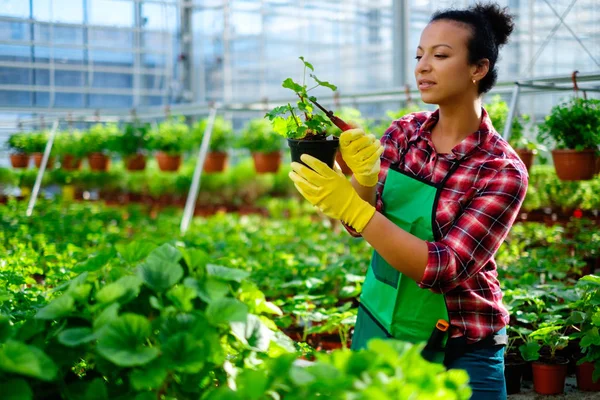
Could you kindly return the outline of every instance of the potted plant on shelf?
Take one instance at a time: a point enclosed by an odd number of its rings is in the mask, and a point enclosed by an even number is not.
[[[532,361],[534,390],[538,393],[547,395],[563,393],[565,384],[569,360],[562,357],[556,356],[556,351],[564,348],[568,345],[569,337],[560,332],[564,327],[560,325],[553,325],[541,328],[531,333],[529,336],[530,341],[520,348],[523,358],[527,361]],[[540,356],[540,348],[535,341],[541,341],[542,345],[549,350],[549,355]]]
[[[522,114],[522,115],[513,119],[513,123],[511,129],[511,134],[509,139],[509,143],[515,150],[519,157],[525,165],[528,171],[530,171],[532,165],[535,157],[540,151],[547,151],[547,148],[543,145],[529,139],[524,132],[526,127],[530,121],[530,116],[526,114]]]
[[[106,154],[112,147],[112,141],[118,132],[118,128],[116,124],[110,123],[105,124],[97,123],[90,127],[88,131],[83,136],[82,141],[87,154],[88,162],[92,171],[107,171],[109,166],[110,160],[109,156]]]
[[[319,80],[315,75],[310,74],[317,84],[307,89],[306,80],[306,70],[309,69],[314,72],[314,67],[302,57],[300,59],[304,65],[304,76],[302,85],[295,82],[290,78],[285,79],[282,86],[293,91],[300,98],[295,108],[290,103],[273,109],[264,116],[272,122],[274,132],[288,139],[292,161],[301,162],[300,156],[306,153],[324,162],[333,168],[335,158],[339,145],[339,139],[328,134],[327,130],[331,123],[326,116],[314,113],[313,103],[311,101],[316,101],[316,97],[308,95],[308,92],[318,87],[325,87],[334,91],[338,88],[328,82]]]
[[[596,158],[600,142],[600,100],[591,99],[574,98],[570,101],[555,106],[539,128],[538,138],[540,142],[555,146],[552,155],[557,175],[562,180],[587,180],[592,179],[596,171]]]
[[[148,134],[150,127],[149,123],[143,124],[138,121],[134,121],[134,122],[126,124],[119,134],[114,137],[113,144],[113,150],[122,156],[127,170],[132,171],[137,171],[144,170],[146,166],[146,156],[144,152],[147,146]]]
[[[160,171],[177,171],[181,164],[183,152],[188,149],[189,137],[189,129],[183,116],[171,117],[166,120],[161,122],[156,128],[150,131],[149,136],[149,148],[157,151],[156,158]]]
[[[260,174],[265,173],[274,173],[278,171],[281,161],[281,155],[282,141],[280,136],[274,134],[271,124],[266,120],[262,118],[258,118],[249,121],[242,131],[238,143],[238,147],[247,149],[251,152],[256,172]]]
[[[28,143],[29,152],[32,154],[36,168],[39,168],[41,164],[48,139],[48,131],[41,131],[37,132],[34,132],[25,137],[29,144]],[[52,169],[54,162],[54,157],[50,156],[47,162],[46,169]]]
[[[75,130],[71,131],[65,130],[57,134],[55,141],[54,148],[56,149],[56,153],[61,159],[61,167],[62,169],[71,171],[80,169],[82,160],[86,153],[86,149],[83,140],[83,136],[82,132]]]
[[[233,135],[233,129],[231,123],[220,116],[216,116],[212,129],[208,152],[205,160],[203,170],[208,173],[223,172],[227,164],[227,150],[232,139]],[[194,145],[199,145],[202,141],[208,122],[208,118],[201,119],[194,125],[192,134]]]
[[[27,134],[22,132],[18,133],[15,133],[10,136],[7,143],[10,152],[10,156],[11,164],[13,168],[27,168],[29,161],[29,154],[28,143],[26,137]]]

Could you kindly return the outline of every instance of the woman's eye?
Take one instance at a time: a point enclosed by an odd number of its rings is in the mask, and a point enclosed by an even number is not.
[[[417,60],[419,60],[423,57],[421,56],[416,56],[415,59]]]
[[[437,58],[447,58],[447,56],[445,55],[439,54],[434,56]]]

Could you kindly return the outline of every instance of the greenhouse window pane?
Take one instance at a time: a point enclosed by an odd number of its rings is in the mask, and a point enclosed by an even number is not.
[[[32,84],[32,77],[31,70],[23,68],[0,67],[0,84],[16,84],[27,85]]]
[[[261,14],[253,12],[241,12],[237,11],[233,12],[231,20],[232,21],[233,31],[234,35],[259,35],[262,30],[262,19]]]
[[[84,107],[84,95],[77,93],[55,93],[54,102],[54,106],[59,107]]]
[[[57,48],[53,48],[41,46],[35,46],[35,60],[38,62],[50,62],[51,57],[53,54],[54,61],[58,63],[79,64],[83,63],[83,50],[79,49]]]
[[[132,65],[133,61],[133,54],[126,52],[114,52],[103,50],[90,50],[90,60],[95,63],[99,63],[103,65],[110,65],[114,64],[127,65]]]
[[[33,105],[35,106],[48,107],[50,103],[50,93],[44,92],[34,92],[33,95]]]
[[[88,31],[89,46],[94,46],[113,47],[116,45],[120,48],[133,48],[133,32],[118,30],[107,28],[104,29],[100,28],[93,28]]]
[[[106,95],[92,94],[89,97],[89,107],[115,108],[122,107],[132,107],[133,101],[133,97],[125,95]]]
[[[83,44],[83,28],[60,26],[56,26],[52,27],[46,24],[36,24],[34,27],[34,37],[36,41],[45,43],[66,44]]]
[[[125,1],[113,0],[91,0],[89,4],[89,23],[95,25],[105,25],[125,27],[130,27],[134,26],[134,2],[126,0]]]
[[[143,28],[151,30],[160,30],[172,32],[176,31],[177,27],[177,11],[175,6],[171,5],[152,3],[142,3],[142,12]]]
[[[0,61],[29,61],[31,53],[31,48],[28,46],[4,45],[0,45]]]
[[[0,90],[0,106],[27,106],[31,105],[31,99],[30,92],[22,91],[14,91]]]
[[[29,2],[24,0],[2,0],[0,3],[0,16],[16,17],[21,18],[28,18],[30,14]]]
[[[83,0],[33,0],[33,18],[42,21],[62,22],[69,23],[83,23]]]
[[[0,40],[20,40],[25,41],[30,40],[30,26],[28,23],[0,21]]]
[[[113,88],[133,88],[133,78],[132,74],[116,73],[94,72],[93,77],[92,87]]]
[[[85,82],[84,72],[71,71],[67,71],[55,70],[54,73],[55,78],[55,82],[54,82],[56,86],[67,86],[71,87],[78,86],[83,86]]]
[[[34,72],[34,77],[35,85],[40,86],[48,86],[50,83],[50,74],[49,70],[43,69],[35,69]]]

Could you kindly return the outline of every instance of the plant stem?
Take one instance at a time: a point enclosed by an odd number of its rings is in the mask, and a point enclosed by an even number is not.
[[[289,103],[288,102],[288,107],[294,120],[294,121],[298,127],[299,129],[300,127],[300,125],[299,125],[295,115],[293,111],[293,109]]]
[[[313,87],[307,90],[307,92],[316,88],[320,86],[320,84],[318,84]]]

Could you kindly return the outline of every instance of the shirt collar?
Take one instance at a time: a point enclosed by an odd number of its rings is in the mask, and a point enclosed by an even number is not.
[[[482,106],[482,116],[480,125],[478,130],[469,135],[452,149],[451,153],[447,154],[449,159],[461,159],[473,152],[477,147],[481,146],[488,141],[492,134],[495,132],[487,111]],[[425,140],[433,149],[434,147],[431,138],[431,131],[439,119],[439,109],[438,109],[431,113],[427,120],[423,123],[419,132],[410,139],[409,142],[417,141],[420,138]]]

